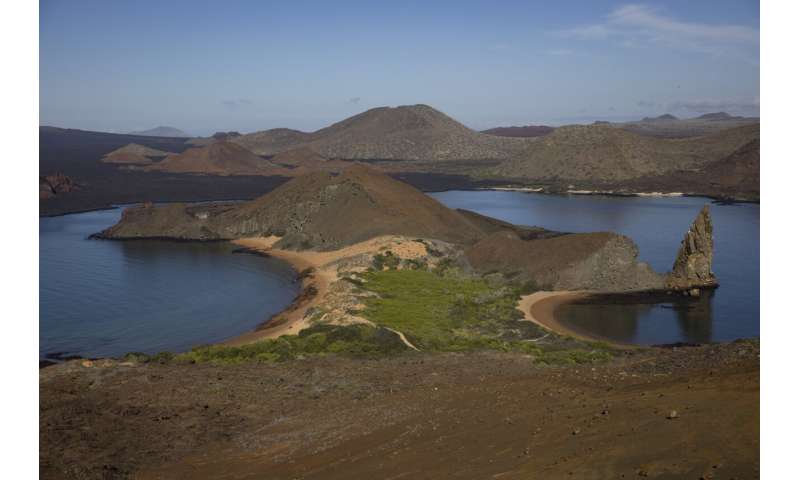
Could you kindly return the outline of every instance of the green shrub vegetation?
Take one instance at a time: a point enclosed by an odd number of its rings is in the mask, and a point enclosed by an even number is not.
[[[499,287],[479,277],[460,276],[448,271],[436,272],[421,269],[369,271],[363,274],[363,288],[378,293],[378,297],[368,298],[362,315],[378,325],[389,327],[403,332],[417,346],[426,350],[462,350],[483,337],[496,337],[501,333],[518,326],[522,314],[515,308],[520,295],[517,289],[506,286]]]
[[[181,362],[208,362],[222,364],[240,363],[246,361],[258,361],[269,362],[284,361],[303,357],[336,353],[355,356],[377,356],[398,353],[408,348],[394,332],[381,328],[377,328],[367,325],[357,325],[339,326],[320,324],[303,330],[297,335],[288,335],[273,339],[261,341],[237,347],[214,345],[195,347],[191,351],[175,355],[174,360]]]
[[[375,324],[403,332],[414,345],[423,350],[448,352],[486,350],[526,353],[533,356],[535,362],[551,364],[570,364],[602,361],[611,358],[613,350],[606,345],[597,344],[561,349],[554,345],[540,346],[529,340],[545,333],[541,328],[529,322],[520,322],[522,314],[516,307],[521,294],[529,293],[536,288],[529,284],[518,286],[498,284],[497,278],[490,276],[484,278],[465,275],[450,263],[435,270],[385,270],[364,272],[362,287],[379,295],[366,300],[366,309],[360,313]]]

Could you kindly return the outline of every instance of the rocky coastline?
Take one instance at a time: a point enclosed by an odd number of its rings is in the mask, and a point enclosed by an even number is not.
[[[316,173],[294,179],[273,192],[253,201],[233,204],[179,204],[134,206],[125,210],[119,223],[98,234],[94,238],[120,240],[153,239],[193,242],[235,241],[251,252],[279,257],[293,265],[298,272],[307,271],[302,292],[293,305],[255,333],[245,337],[249,341],[301,330],[307,323],[310,307],[324,301],[325,293],[342,272],[328,271],[320,284],[318,269],[351,257],[343,253],[353,248],[368,259],[381,253],[379,243],[364,248],[365,242],[388,235],[439,243],[462,268],[480,275],[501,273],[507,281],[545,291],[563,291],[673,293],[696,296],[700,289],[716,287],[716,280],[710,268],[713,257],[713,231],[707,206],[698,214],[680,248],[672,271],[660,275],[638,259],[638,248],[630,238],[609,232],[572,234],[510,224],[468,211],[448,209],[428,196],[369,167],[357,166],[336,175]],[[348,218],[333,218],[333,211],[348,211]],[[328,258],[323,264],[316,258]]]

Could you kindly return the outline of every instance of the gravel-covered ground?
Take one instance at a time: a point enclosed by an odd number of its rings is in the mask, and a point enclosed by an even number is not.
[[[523,355],[491,353],[453,354],[407,354],[373,360],[328,356],[273,364],[253,363],[235,365],[132,363],[117,361],[74,361],[40,369],[40,470],[42,478],[345,478],[634,478],[641,476],[664,478],[757,478],[759,473],[759,343],[739,342],[730,344],[630,352],[607,364],[539,366]]]

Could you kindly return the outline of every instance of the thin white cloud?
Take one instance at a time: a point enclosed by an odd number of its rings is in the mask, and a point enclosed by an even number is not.
[[[628,47],[645,46],[657,44],[669,47],[706,53],[723,56],[737,56],[752,61],[758,57],[759,30],[745,25],[720,25],[683,21],[663,14],[658,10],[648,6],[632,4],[620,7],[611,12],[602,23],[574,28],[558,32],[561,37],[591,40],[613,39],[619,45]]]

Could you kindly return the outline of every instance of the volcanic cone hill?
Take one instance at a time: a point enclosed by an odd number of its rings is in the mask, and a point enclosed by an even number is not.
[[[271,130],[245,135],[234,140],[261,155],[275,154],[290,148],[305,146],[326,157],[350,160],[401,160],[424,161],[465,160],[499,160],[507,158],[525,145],[525,139],[502,138],[476,132],[428,105],[411,105],[407,106],[374,108],[312,133],[306,133],[290,130]]]
[[[755,124],[722,131],[708,136],[678,139],[666,139],[644,136],[606,125],[570,126],[557,128],[553,133],[537,139],[520,155],[489,170],[487,174],[514,179],[573,182],[612,183],[679,170],[692,170],[728,156],[749,142],[759,137],[759,125]]]
[[[107,163],[145,165],[154,163],[155,159],[159,160],[170,154],[164,151],[148,147],[134,143],[130,143],[104,155],[101,161]]]
[[[146,168],[150,170],[177,173],[196,173],[220,175],[253,175],[264,174],[271,168],[276,167],[272,163],[256,155],[240,145],[227,141],[217,141],[206,146],[188,149],[180,154],[169,155],[162,161]]]
[[[466,263],[480,273],[500,272],[523,281],[530,281],[542,288],[589,289],[613,291],[661,289],[665,287],[665,277],[655,273],[645,264],[638,261],[638,248],[629,238],[611,233],[566,234],[543,229],[516,226],[472,212],[450,209],[414,188],[370,167],[355,165],[338,175],[316,172],[295,178],[256,200],[239,204],[199,205],[174,204],[158,207],[147,205],[126,209],[118,224],[100,233],[96,237],[114,239],[159,238],[206,241],[275,236],[282,237],[273,247],[282,249],[330,251],[385,235],[432,239],[451,243],[461,252]]]

